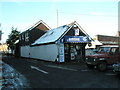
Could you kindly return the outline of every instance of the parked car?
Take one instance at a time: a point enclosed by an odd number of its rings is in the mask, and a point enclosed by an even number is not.
[[[120,62],[116,64],[113,64],[113,71],[119,74],[120,74]]]
[[[117,46],[101,46],[98,51],[99,52],[97,52],[93,55],[87,55],[86,57],[86,61],[85,59],[86,65],[89,67],[87,68],[91,68],[90,69],[95,67],[96,66],[98,70],[103,71],[107,70],[107,66],[110,65],[112,65],[119,61],[120,61],[120,56],[119,47]]]

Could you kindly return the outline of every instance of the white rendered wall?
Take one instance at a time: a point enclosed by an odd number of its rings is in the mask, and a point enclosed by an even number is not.
[[[29,56],[30,52],[30,46],[22,46],[21,49],[21,57],[25,57],[29,58],[30,54]]]
[[[31,47],[30,52],[30,58],[41,59],[42,60],[51,61],[55,61],[57,57],[58,53],[58,46],[55,44],[49,44],[49,45],[35,46]]]

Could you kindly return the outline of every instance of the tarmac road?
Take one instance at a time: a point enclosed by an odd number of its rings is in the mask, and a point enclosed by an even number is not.
[[[10,56],[8,57],[4,57],[2,58],[4,62],[8,64],[14,68],[20,73],[26,77],[29,84],[31,88],[120,88],[120,76],[116,75],[112,70],[109,70],[105,72],[100,72],[95,69],[93,70],[88,69],[84,63],[78,62],[72,62],[60,64],[55,64],[57,63],[43,61],[31,59],[19,58],[15,58]]]

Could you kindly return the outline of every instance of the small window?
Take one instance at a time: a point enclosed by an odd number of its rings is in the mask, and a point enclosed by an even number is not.
[[[49,34],[51,35],[55,32],[54,31]]]
[[[29,36],[27,31],[25,34],[25,41],[29,41]]]
[[[119,53],[119,48],[117,48],[115,52],[115,53]]]
[[[24,32],[22,35],[22,40],[24,40]]]
[[[29,37],[28,32],[26,32],[26,37]]]
[[[21,42],[21,35],[19,35],[19,39]]]
[[[26,40],[26,33],[24,34],[25,36],[25,42]]]
[[[22,35],[20,35],[20,40],[22,40]]]

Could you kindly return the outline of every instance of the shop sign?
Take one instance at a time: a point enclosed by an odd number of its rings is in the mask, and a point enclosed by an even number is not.
[[[65,42],[89,42],[90,41],[88,37],[84,36],[65,36]]]

